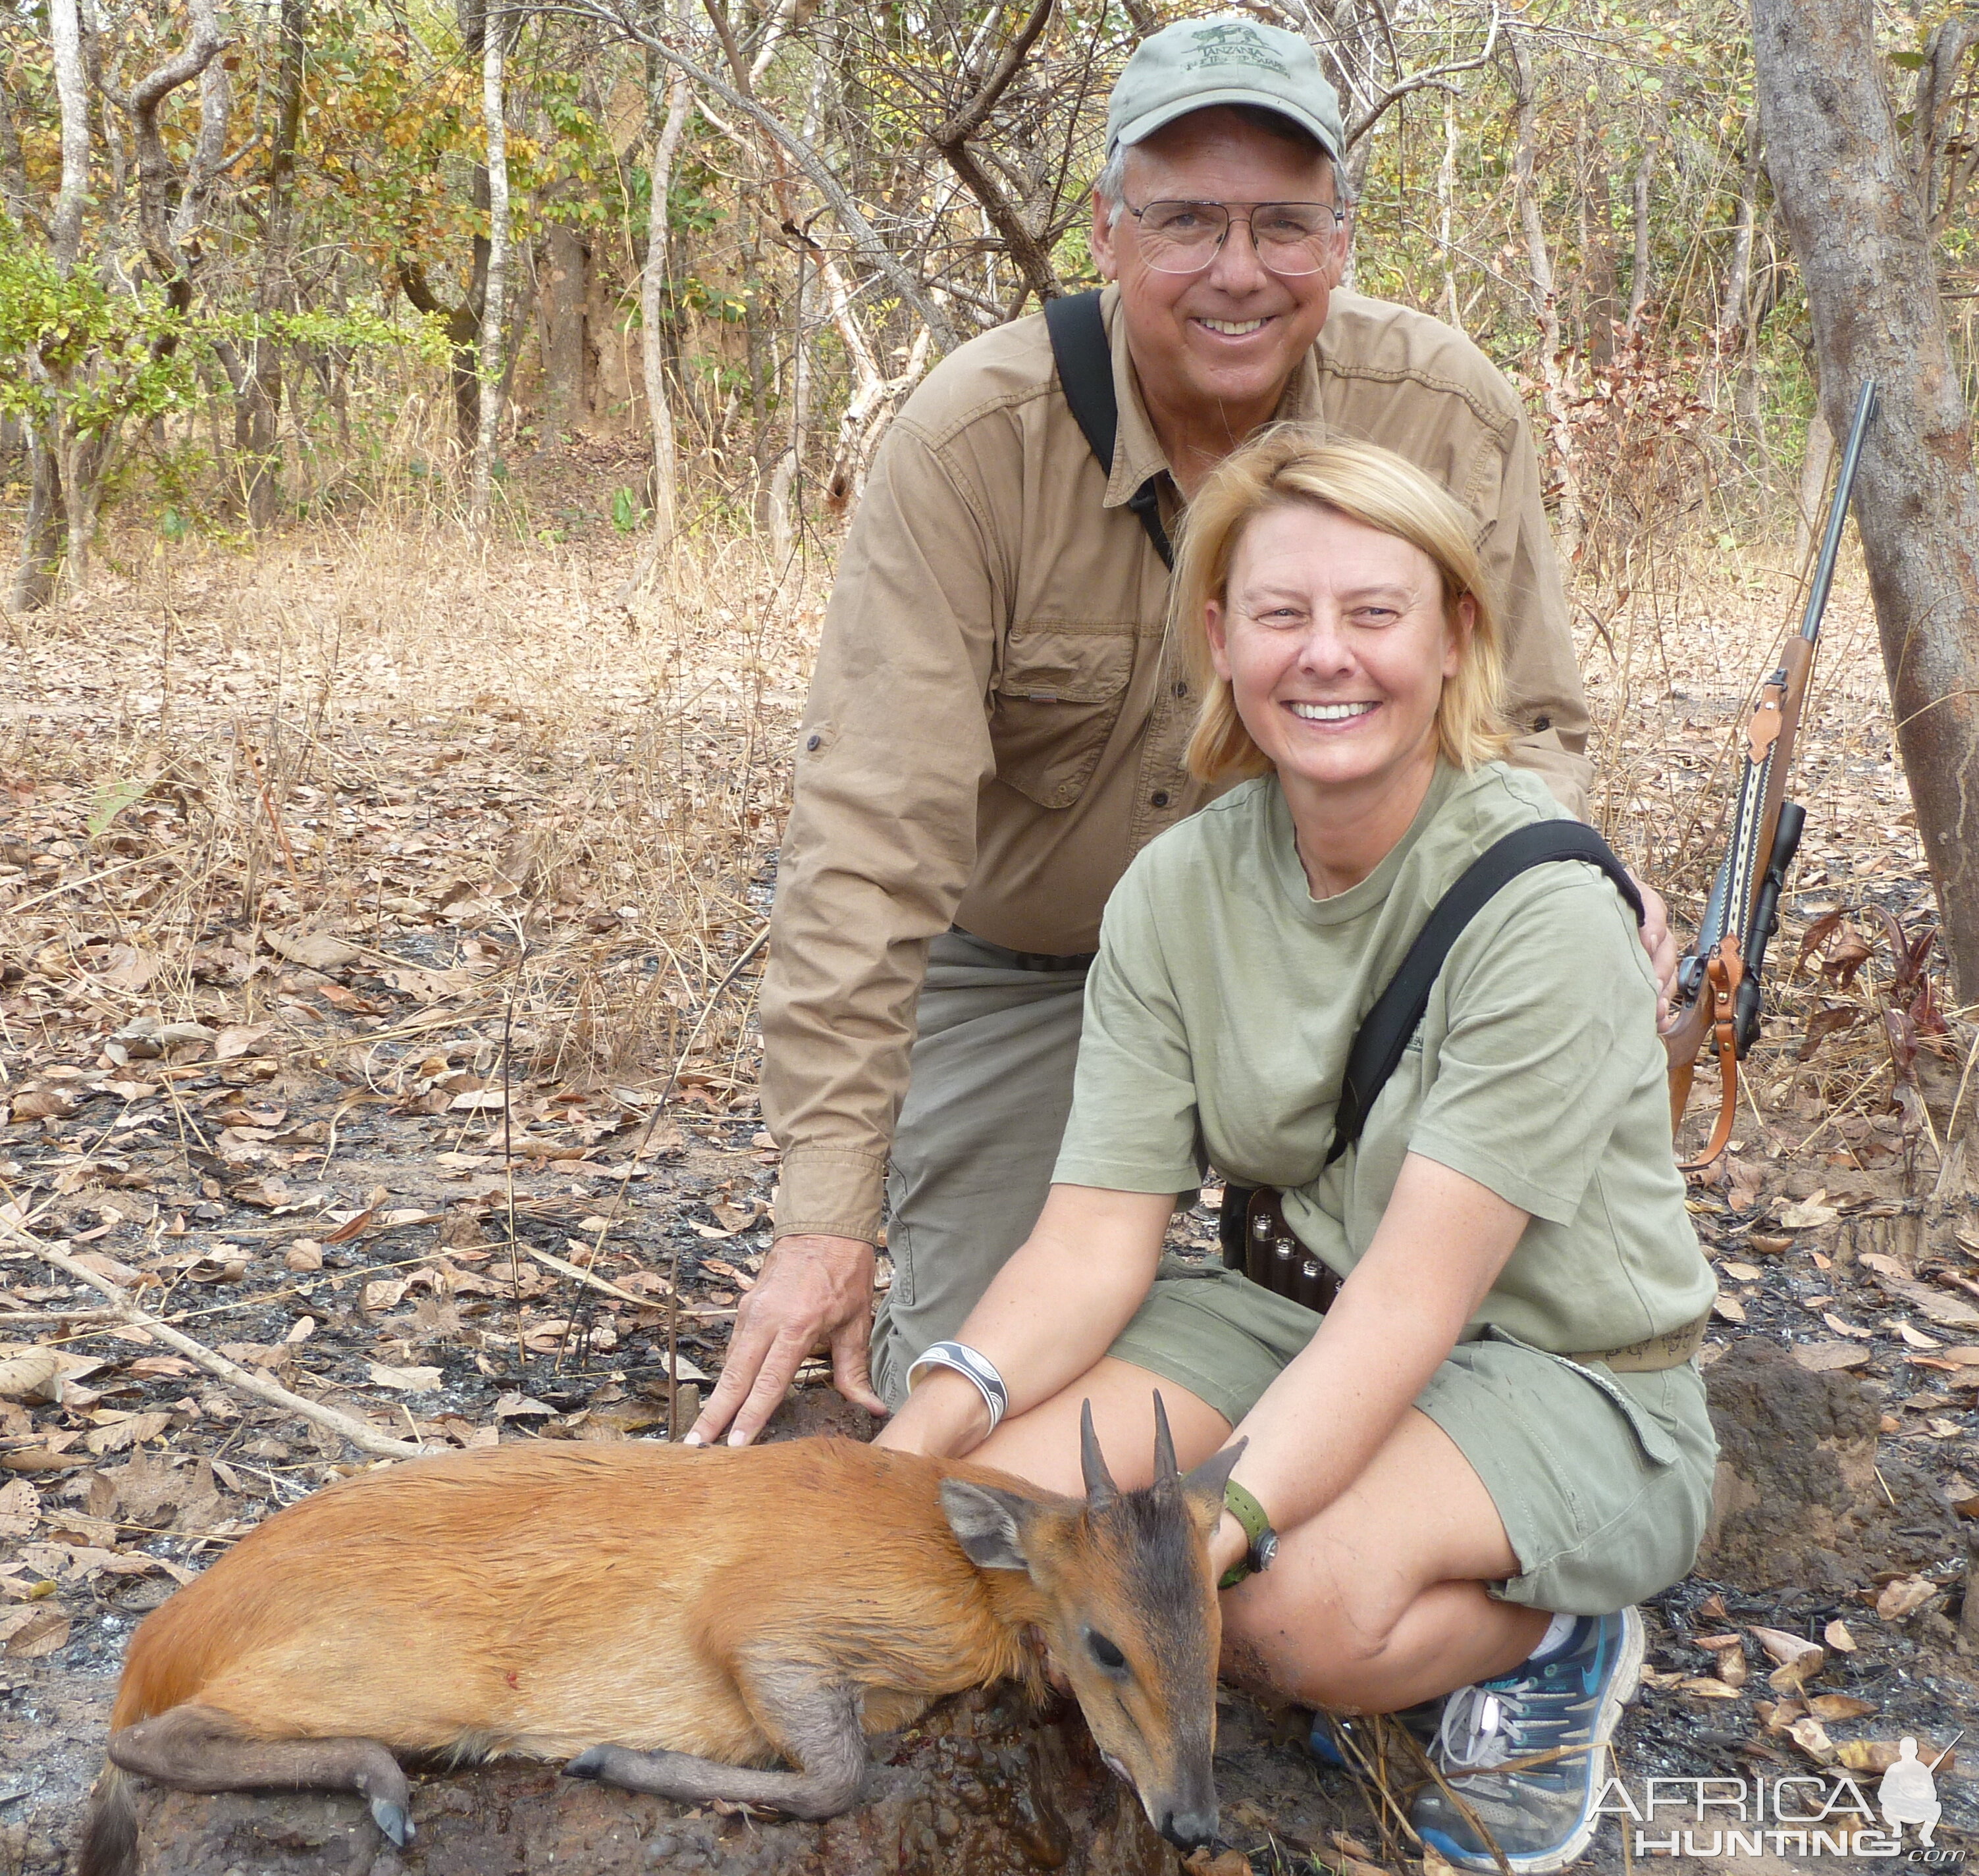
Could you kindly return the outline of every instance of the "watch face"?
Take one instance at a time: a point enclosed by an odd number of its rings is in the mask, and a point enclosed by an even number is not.
[[[1262,1571],[1270,1567],[1275,1558],[1279,1546],[1279,1536],[1275,1530],[1267,1530],[1258,1540],[1253,1548],[1255,1569]]]

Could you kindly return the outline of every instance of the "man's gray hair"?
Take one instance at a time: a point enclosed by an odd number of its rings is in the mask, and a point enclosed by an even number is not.
[[[1288,132],[1294,138],[1311,142],[1328,161],[1335,205],[1351,211],[1354,205],[1351,190],[1344,166],[1322,147],[1278,114],[1255,106],[1232,106],[1244,118],[1275,132]],[[1101,200],[1108,204],[1107,226],[1109,233],[1125,202],[1125,167],[1129,146],[1124,144],[1117,146],[1092,184]]]

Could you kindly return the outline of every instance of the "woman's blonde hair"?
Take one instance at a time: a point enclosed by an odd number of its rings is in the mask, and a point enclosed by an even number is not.
[[[1444,683],[1435,721],[1440,753],[1465,770],[1499,755],[1509,740],[1502,716],[1503,650],[1500,629],[1473,538],[1473,518],[1422,469],[1391,451],[1367,443],[1328,442],[1317,428],[1288,422],[1268,429],[1224,460],[1190,504],[1176,575],[1171,619],[1184,635],[1192,677],[1202,701],[1185,757],[1191,774],[1204,781],[1233,781],[1268,772],[1271,766],[1239,718],[1228,683],[1215,673],[1206,629],[1206,604],[1213,599],[1227,606],[1228,581],[1237,548],[1248,526],[1264,512],[1301,503],[1324,507],[1414,544],[1435,562],[1442,577],[1446,616],[1454,625],[1458,602],[1470,597],[1476,615],[1455,675]]]

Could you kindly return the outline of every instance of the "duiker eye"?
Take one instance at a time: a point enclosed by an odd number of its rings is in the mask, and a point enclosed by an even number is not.
[[[1120,1670],[1126,1666],[1125,1656],[1109,1637],[1096,1630],[1088,1630],[1087,1639],[1089,1648],[1095,1659],[1103,1667],[1109,1670]]]

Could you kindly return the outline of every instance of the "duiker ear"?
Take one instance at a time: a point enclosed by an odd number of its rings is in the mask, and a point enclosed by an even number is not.
[[[981,1568],[1023,1570],[1029,1567],[1023,1543],[1024,1529],[1035,1502],[1017,1493],[956,1478],[943,1480],[940,1495],[948,1523],[968,1557]]]
[[[1231,1473],[1248,1444],[1248,1439],[1241,1439],[1216,1453],[1182,1477],[1182,1491],[1205,1536],[1214,1530],[1224,1509],[1224,1490]]]

